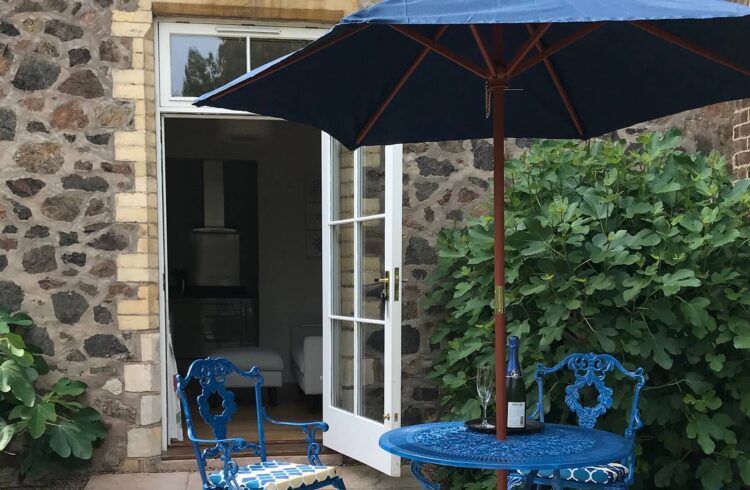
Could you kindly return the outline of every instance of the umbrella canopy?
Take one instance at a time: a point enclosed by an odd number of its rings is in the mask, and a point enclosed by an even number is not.
[[[589,138],[646,120],[713,103],[747,97],[750,93],[750,51],[747,47],[750,8],[720,0],[462,0],[388,0],[344,18],[333,30],[306,48],[257,69],[198,99],[195,104],[243,110],[314,125],[326,131],[349,148],[367,145],[491,137],[493,120],[486,118],[486,79],[493,77],[475,38],[475,30],[489,48],[491,25],[504,24],[503,57],[513,76],[508,80],[505,133],[508,137]],[[544,35],[529,46],[530,30]],[[516,55],[526,52],[522,61]]]

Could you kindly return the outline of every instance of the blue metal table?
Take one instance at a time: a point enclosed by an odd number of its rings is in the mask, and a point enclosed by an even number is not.
[[[624,437],[601,430],[565,425],[547,424],[542,432],[525,435],[510,435],[506,441],[498,441],[494,435],[476,433],[467,430],[462,422],[442,422],[404,427],[387,432],[380,439],[379,446],[392,454],[411,460],[411,471],[425,488],[439,490],[441,486],[428,480],[421,471],[424,463],[454,467],[493,470],[517,470],[530,471],[525,485],[530,489],[533,478],[539,470],[559,470],[567,468],[600,465],[624,460],[632,455],[633,443]]]

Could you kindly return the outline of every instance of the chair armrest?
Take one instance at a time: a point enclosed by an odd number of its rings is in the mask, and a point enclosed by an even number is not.
[[[189,440],[195,443],[205,445],[212,445],[216,446],[221,445],[227,445],[226,447],[232,451],[236,451],[245,449],[251,445],[245,439],[241,438],[208,439],[198,438],[193,432],[192,427],[189,426],[187,431]]]
[[[305,439],[308,445],[308,459],[311,465],[322,466],[319,456],[321,445],[317,442],[315,438],[317,431],[325,432],[328,431],[329,427],[327,423],[321,421],[299,422],[295,422],[279,421],[274,419],[267,414],[264,408],[264,418],[272,424],[293,427],[299,427],[305,434]]]
[[[311,427],[315,427],[315,430],[319,430],[322,432],[328,431],[329,427],[327,423],[320,421],[297,422],[281,421],[274,419],[268,415],[264,414],[265,418],[271,423],[277,425],[297,427],[303,428]]]
[[[240,438],[215,439],[203,439],[197,438],[188,433],[189,440],[200,444],[214,444],[227,443],[244,444],[246,441]]]

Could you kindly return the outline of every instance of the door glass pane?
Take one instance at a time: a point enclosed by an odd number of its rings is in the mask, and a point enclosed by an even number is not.
[[[334,141],[333,144],[332,166],[333,170],[332,187],[332,214],[331,219],[336,220],[351,218],[354,216],[354,184],[353,179],[354,153],[350,151],[338,142]]]
[[[361,177],[361,204],[360,209],[361,216],[380,214],[385,213],[385,151],[383,146],[371,146],[362,148],[361,153],[362,164]]]
[[[302,48],[310,42],[309,40],[289,40],[267,39],[251,39],[250,44],[250,61],[252,69],[256,68],[276,59]]]
[[[354,316],[354,224],[342,224],[333,227],[332,243],[333,247],[332,276],[332,311],[334,315],[345,316]]]
[[[354,326],[353,322],[332,320],[332,360],[333,366],[331,366],[332,380],[332,405],[350,412],[354,413]]]
[[[358,414],[381,423],[383,422],[384,408],[384,357],[385,331],[383,325],[359,324],[360,354],[360,364],[359,401]]]
[[[360,316],[364,318],[384,320],[385,303],[382,293],[387,290],[389,284],[376,281],[385,277],[384,249],[385,231],[385,223],[382,218],[370,221],[361,222],[360,235],[361,242],[359,286],[361,306]]]
[[[246,38],[190,35],[176,35],[170,37],[170,52],[171,96],[198,96],[221,86],[247,72]]]

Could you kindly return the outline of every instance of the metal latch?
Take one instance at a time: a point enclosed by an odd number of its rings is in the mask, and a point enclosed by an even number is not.
[[[386,300],[389,298],[389,288],[390,278],[389,273],[387,270],[385,273],[385,277],[381,278],[377,278],[374,280],[375,282],[383,285],[383,288],[381,292],[381,299]]]
[[[400,269],[399,267],[395,267],[394,274],[394,302],[398,302],[400,298]]]

